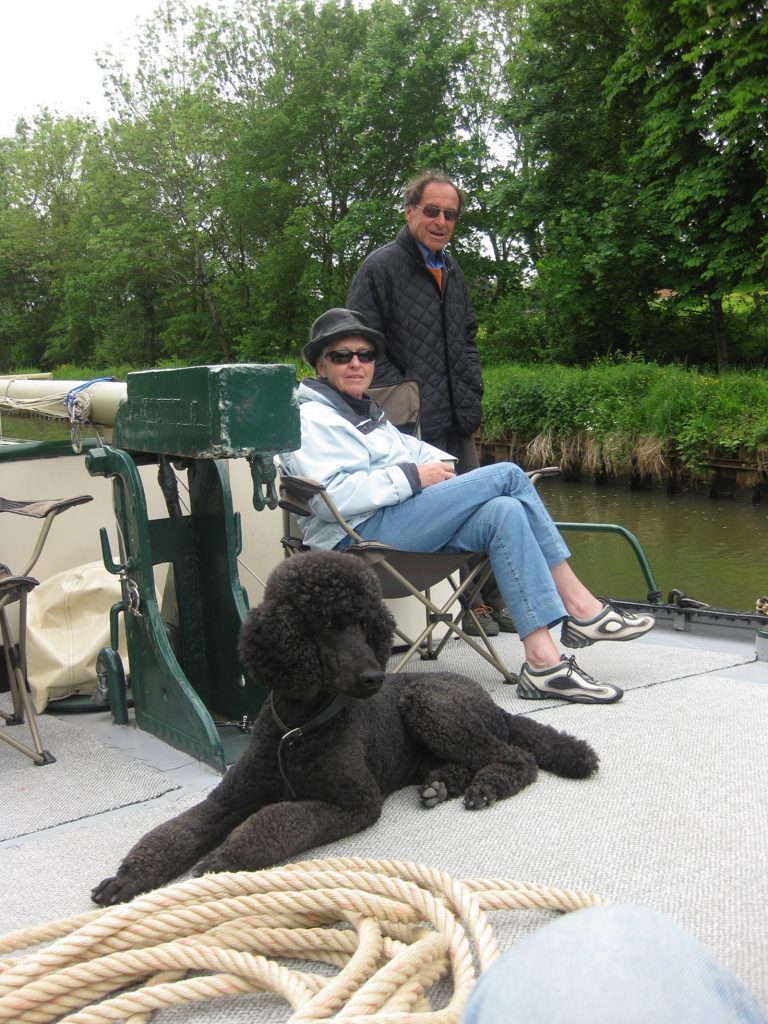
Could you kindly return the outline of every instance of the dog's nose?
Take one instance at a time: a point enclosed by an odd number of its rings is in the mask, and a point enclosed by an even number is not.
[[[359,682],[362,689],[367,693],[372,693],[377,691],[381,686],[385,673],[378,669],[364,669],[359,676]]]

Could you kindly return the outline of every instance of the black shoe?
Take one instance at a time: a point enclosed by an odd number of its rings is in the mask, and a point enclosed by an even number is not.
[[[512,633],[517,633],[515,624],[506,608],[501,608],[492,612],[492,617],[497,624],[501,632]]]
[[[488,637],[496,637],[499,633],[499,626],[493,617],[491,607],[483,604],[472,609],[483,630]],[[467,635],[479,637],[481,634],[476,625],[469,614],[465,613],[462,620],[462,628]]]

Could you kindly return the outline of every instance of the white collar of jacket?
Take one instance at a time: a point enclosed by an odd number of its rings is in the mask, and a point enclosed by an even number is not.
[[[313,392],[334,408],[336,412],[363,434],[369,433],[377,427],[387,422],[387,418],[384,412],[373,399],[367,398],[360,400],[350,399],[337,389],[330,385],[327,381],[309,378],[302,381],[299,387],[299,402],[313,400],[308,396],[302,396],[302,389],[305,388]]]

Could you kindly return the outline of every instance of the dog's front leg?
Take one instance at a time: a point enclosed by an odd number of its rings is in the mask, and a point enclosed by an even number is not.
[[[212,849],[241,819],[239,815],[222,813],[222,808],[208,801],[203,801],[180,815],[158,826],[140,839],[122,861],[115,876],[106,878],[92,890],[91,897],[97,904],[108,905],[124,902],[139,894],[166,884],[191,867],[201,855]]]
[[[270,805],[261,809],[233,831],[224,842],[195,865],[194,874],[243,870],[260,870],[293,858],[307,850],[359,831],[377,820],[381,812],[382,802],[380,798],[363,806],[351,808],[313,800],[283,802]]]
[[[92,890],[92,900],[103,905],[124,902],[139,894],[166,884],[192,867],[199,859],[217,846],[234,829],[264,804],[275,799],[280,792],[280,782],[267,771],[268,759],[263,759],[250,747],[214,790],[200,803],[158,826],[139,840],[122,861],[115,876],[106,878]]]

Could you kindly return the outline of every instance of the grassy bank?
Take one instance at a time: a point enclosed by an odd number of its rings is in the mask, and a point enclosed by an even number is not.
[[[712,460],[733,459],[754,466],[758,472],[768,473],[768,371],[733,372],[718,377],[679,367],[629,361],[621,363],[598,363],[587,369],[558,366],[503,365],[485,370],[483,441],[508,443],[517,461],[527,465],[558,464],[568,470],[615,475],[633,472],[664,478],[673,468],[698,477]]]

